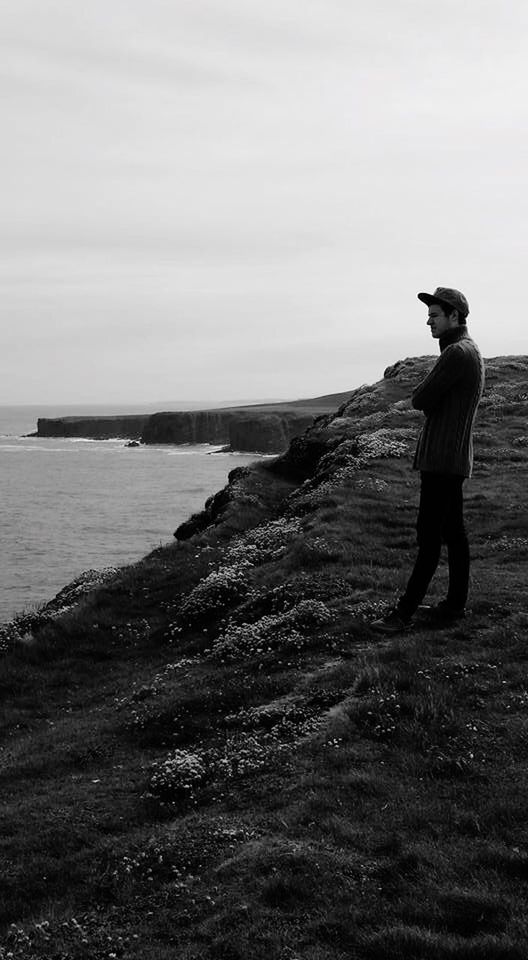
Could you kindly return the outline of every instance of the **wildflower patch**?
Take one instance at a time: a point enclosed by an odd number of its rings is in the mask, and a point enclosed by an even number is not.
[[[252,565],[249,561],[240,561],[235,564],[220,567],[218,571],[213,571],[196,586],[184,601],[179,610],[176,621],[169,628],[169,635],[173,637],[179,634],[184,626],[199,626],[207,622],[211,618],[218,615],[221,611],[243,598],[249,590],[249,582],[248,575]]]
[[[260,730],[273,731],[274,736],[282,742],[294,742],[305,736],[318,730],[322,722],[322,717],[315,706],[299,700],[284,699],[248,709],[243,708],[236,713],[226,717],[225,722],[244,730]]]
[[[197,753],[184,750],[174,750],[163,760],[155,761],[152,765],[152,771],[149,784],[149,788],[153,795],[163,801],[186,804],[194,802],[199,787],[204,784],[208,771],[207,765]]]
[[[149,621],[144,618],[139,619],[139,620],[118,625],[116,623],[110,627],[112,641],[114,644],[125,645],[134,645],[139,644],[148,638],[151,628]],[[98,625],[94,624],[95,629],[98,629]]]
[[[189,892],[202,877],[207,869],[207,861],[217,856],[220,851],[232,855],[236,847],[261,837],[257,829],[227,818],[217,817],[214,824],[201,821],[198,833],[189,833],[171,829],[165,834],[152,839],[143,845],[131,849],[128,853],[117,860],[111,872],[111,879],[115,892],[128,900],[132,888],[136,888],[139,895],[154,882],[170,883],[171,895]]]
[[[57,620],[63,615],[72,611],[87,593],[113,580],[119,572],[119,568],[109,567],[101,570],[88,570],[81,574],[65,587],[51,600],[43,605],[35,612],[17,616],[7,623],[0,625],[0,654],[6,653],[18,644],[29,644],[34,640],[38,631],[47,625]]]
[[[6,653],[17,644],[23,643],[26,637],[30,636],[27,631],[24,631],[16,620],[13,620],[0,626],[0,654]]]
[[[302,600],[282,614],[264,616],[254,623],[230,624],[215,641],[210,653],[212,659],[225,663],[241,659],[260,658],[279,650],[285,652],[300,652],[310,644],[310,632],[331,624],[334,615],[323,602],[315,600]]]
[[[109,567],[99,570],[92,569],[85,571],[76,578],[59,592],[54,599],[44,606],[43,611],[47,613],[53,611],[62,611],[73,606],[89,592],[99,587],[112,581],[116,577],[119,572],[119,568],[113,567]]]
[[[164,806],[175,806],[183,808],[197,804],[202,789],[220,781],[243,776],[259,770],[268,765],[277,752],[277,741],[268,735],[260,738],[250,734],[228,736],[223,746],[206,748],[197,746],[194,752],[179,750],[172,751],[164,760],[157,761],[153,764],[147,792],[144,799],[154,799]]]
[[[415,437],[415,431],[408,428],[401,430],[394,430],[382,428],[374,432],[359,435],[357,439],[360,457],[367,460],[377,458],[387,458],[391,457],[398,458],[404,455],[408,452],[408,444],[405,439]]]
[[[528,549],[528,537],[509,537],[505,535],[495,540],[489,540],[489,545],[492,550],[499,551],[505,551],[512,550],[519,551],[524,551]]]
[[[156,761],[152,766],[148,789],[143,798],[149,800],[155,800],[162,806],[182,808],[197,805],[206,788],[208,799],[222,799],[226,781],[242,779],[281,763],[287,762],[292,750],[299,746],[307,736],[317,731],[323,722],[323,718],[299,713],[288,720],[287,714],[270,730],[259,729],[239,730],[227,734],[221,744],[208,747],[197,746],[194,752],[174,750],[164,760]]]
[[[367,476],[358,478],[356,485],[358,489],[371,490],[376,493],[384,493],[389,487],[389,483],[383,479],[370,476]]]
[[[231,564],[249,563],[255,565],[276,560],[283,556],[290,541],[299,534],[301,528],[300,519],[291,517],[281,517],[247,531],[243,536],[238,536],[232,541],[225,554],[225,559]]]
[[[354,711],[354,718],[363,732],[367,733],[375,739],[383,741],[391,740],[397,731],[401,714],[401,703],[398,691],[392,688],[386,690],[374,685],[370,690],[368,697]]]
[[[356,479],[359,472],[369,464],[371,460],[381,458],[399,458],[409,453],[409,442],[416,439],[416,431],[412,428],[401,428],[395,429],[381,428],[375,431],[361,434],[353,439],[348,439],[339,444],[335,449],[320,459],[315,476],[307,480],[287,498],[290,511],[300,511],[326,504],[338,489]]]
[[[106,960],[125,957],[140,938],[138,934],[131,934],[127,931],[117,932],[106,924],[102,915],[98,911],[62,918],[55,918],[25,925],[11,924],[0,947],[0,960],[62,960]]]
[[[193,589],[180,606],[176,619],[169,628],[169,637],[176,637],[184,627],[198,626],[219,615],[221,611],[243,600],[250,592],[250,578],[251,570],[258,565],[280,559],[286,551],[289,542],[297,536],[301,529],[300,521],[296,518],[281,517],[276,520],[265,523],[234,538],[226,550],[224,556],[224,563],[216,570],[210,573]]]

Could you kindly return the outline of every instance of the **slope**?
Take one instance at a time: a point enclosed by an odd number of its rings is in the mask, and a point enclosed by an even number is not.
[[[473,553],[472,613],[456,628],[416,632],[385,642],[372,636],[367,623],[397,594],[413,558],[417,483],[409,465],[420,418],[408,405],[409,389],[431,361],[420,357],[390,367],[382,382],[356,391],[336,414],[323,417],[272,464],[234,471],[228,488],[212,500],[195,532],[124,570],[88,574],[36,614],[25,615],[3,629],[1,774],[3,783],[0,958],[87,957],[289,960],[431,958],[438,960],[521,960],[527,953],[528,836],[525,822],[527,725],[526,661],[528,520],[526,515],[528,358],[488,360],[488,386],[478,421],[476,470],[467,498]],[[442,596],[443,569],[434,585],[433,598]]]

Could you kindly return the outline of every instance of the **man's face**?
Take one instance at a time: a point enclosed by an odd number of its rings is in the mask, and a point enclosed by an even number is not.
[[[429,307],[428,314],[428,319],[427,324],[430,326],[432,337],[438,339],[451,329],[458,326],[458,317],[455,310],[451,314],[445,313],[441,305],[433,304]]]

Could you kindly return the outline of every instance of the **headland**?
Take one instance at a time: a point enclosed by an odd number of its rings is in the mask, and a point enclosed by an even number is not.
[[[418,480],[411,463],[422,416],[409,404],[412,387],[428,370],[434,358],[407,358],[388,367],[382,381],[353,391],[337,409],[320,418],[281,455],[231,472],[228,484],[165,545],[126,569],[87,572],[36,612],[22,615],[2,630],[2,771],[3,778],[1,956],[35,960],[114,956],[134,960],[294,960],[524,960],[528,954],[526,793],[528,789],[526,659],[528,622],[526,567],[528,560],[528,356],[486,360],[487,384],[475,428],[475,473],[466,488],[466,515],[472,551],[471,606],[464,621],[434,629],[420,622],[402,637],[379,638],[368,624],[394,601],[414,559]],[[427,600],[435,603],[445,591],[445,568],[440,568]]]
[[[41,437],[69,437],[95,439],[121,438],[141,441],[146,444],[202,444],[223,445],[230,450],[264,453],[279,453],[286,450],[290,441],[311,426],[315,418],[336,409],[350,394],[350,392],[280,403],[260,404],[194,411],[170,411],[134,416],[72,416],[53,418],[39,418],[35,435]]]

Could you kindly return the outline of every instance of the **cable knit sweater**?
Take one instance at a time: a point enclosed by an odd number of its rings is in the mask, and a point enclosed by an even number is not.
[[[471,476],[473,463],[473,448],[472,435],[474,419],[484,386],[484,364],[478,348],[464,325],[451,330],[440,339],[440,356],[428,375],[414,390],[412,396],[413,407],[424,412],[426,419],[418,441],[414,462],[414,469],[426,472]]]

